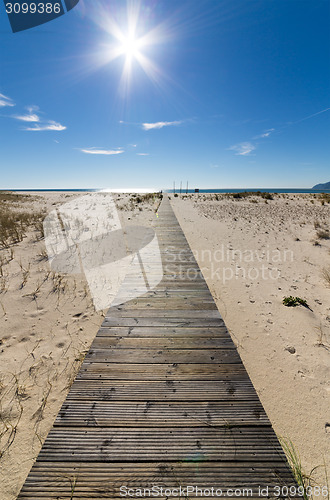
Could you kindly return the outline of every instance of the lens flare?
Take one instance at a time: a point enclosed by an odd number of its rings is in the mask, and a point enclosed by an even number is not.
[[[109,66],[116,61],[120,63],[122,60],[122,70],[119,81],[118,90],[121,95],[129,95],[133,73],[138,79],[142,73],[134,70],[141,69],[151,82],[162,91],[166,93],[165,87],[170,77],[149,57],[151,53],[155,54],[155,47],[168,42],[173,38],[173,34],[164,20],[161,24],[155,25],[152,18],[140,0],[127,0],[125,9],[110,9],[107,3],[95,0],[98,8],[91,9],[91,16],[93,20],[104,33],[103,39],[97,50],[92,51],[89,61],[89,67],[86,71],[91,72],[99,68]]]

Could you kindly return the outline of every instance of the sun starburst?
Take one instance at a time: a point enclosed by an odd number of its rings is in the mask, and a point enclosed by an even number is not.
[[[170,36],[167,31],[165,23],[157,26],[152,26],[146,18],[145,12],[141,16],[141,2],[138,0],[131,1],[127,0],[127,7],[125,15],[122,10],[110,12],[108,8],[103,6],[102,11],[99,3],[92,20],[107,34],[97,53],[95,51],[94,54],[91,68],[109,66],[116,60],[122,60],[123,65],[119,83],[119,92],[123,95],[128,94],[129,88],[131,84],[134,68],[141,68],[145,74],[157,87],[164,88],[164,83],[169,79],[155,62],[150,59],[150,52],[155,52],[153,47],[169,40]]]

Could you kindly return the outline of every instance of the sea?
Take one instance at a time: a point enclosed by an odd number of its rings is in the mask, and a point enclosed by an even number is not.
[[[148,188],[148,189],[139,188],[135,190],[133,189],[113,189],[115,190],[101,188],[99,189],[92,188],[80,189],[34,189],[10,189],[10,191],[17,192],[94,192],[114,192],[118,193],[123,192],[141,193],[160,192],[185,194],[188,193],[195,193],[197,189],[199,193],[231,193],[254,192],[285,193],[300,193],[313,194],[330,193],[330,190],[321,190],[302,188],[228,188],[224,189],[218,188],[201,189],[197,188],[191,189],[152,189]]]

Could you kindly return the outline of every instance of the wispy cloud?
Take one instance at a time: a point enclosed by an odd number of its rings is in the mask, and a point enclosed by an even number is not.
[[[291,124],[296,124],[309,119],[316,116],[326,112],[330,110],[330,107],[329,107],[325,109],[308,116],[303,118],[297,121],[293,122],[289,123]]]
[[[7,107],[5,106],[11,107],[15,106],[15,104],[12,99],[8,97],[3,94],[0,93],[0,107]]]
[[[135,153],[139,156],[149,156],[149,153]]]
[[[101,155],[115,155],[119,154],[124,153],[124,150],[120,149],[110,150],[103,149],[92,147],[93,148],[80,149],[80,151],[86,154]]]
[[[210,164],[210,168],[219,168],[219,165],[215,164]]]
[[[26,106],[26,108],[29,113],[33,113],[38,112],[40,108],[38,107],[40,106],[34,105],[28,105],[30,106]]]
[[[67,129],[67,127],[57,122],[53,121],[49,121],[44,124],[36,124],[32,127],[26,127],[22,130],[29,131],[62,131]]]
[[[245,156],[249,156],[252,151],[256,150],[256,144],[252,142],[248,141],[246,141],[237,144],[230,147],[229,150],[235,151],[235,155]],[[253,140],[264,139],[268,138],[275,130],[276,129],[272,128],[266,130],[262,133],[254,137],[253,136]]]
[[[246,156],[256,149],[256,147],[250,142],[244,142],[237,144],[230,147],[229,150],[231,150],[235,151],[235,155],[239,155]]]
[[[39,116],[35,114],[30,114],[26,115],[13,115],[13,119],[14,118],[21,121],[28,122],[39,122],[40,120]]]
[[[276,129],[272,128],[265,131],[265,132],[261,134],[254,137],[254,139],[257,139],[266,138],[270,136],[272,132],[276,131],[274,130]]]
[[[150,131],[148,130],[156,129],[160,129],[164,127],[171,126],[177,126],[183,123],[182,121],[173,121],[171,122],[163,122],[147,123],[143,123],[142,126],[143,130]]]
[[[28,113],[27,114],[17,115],[12,115],[12,117],[18,120],[25,122],[39,122],[40,120],[40,116],[36,113],[39,111],[39,107],[34,105],[30,105],[25,107]]]

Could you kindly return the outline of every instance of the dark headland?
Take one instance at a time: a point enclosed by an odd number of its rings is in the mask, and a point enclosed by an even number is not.
[[[321,189],[326,189],[326,190],[330,189],[330,182],[326,182],[326,183],[314,185],[312,189],[323,190]]]

